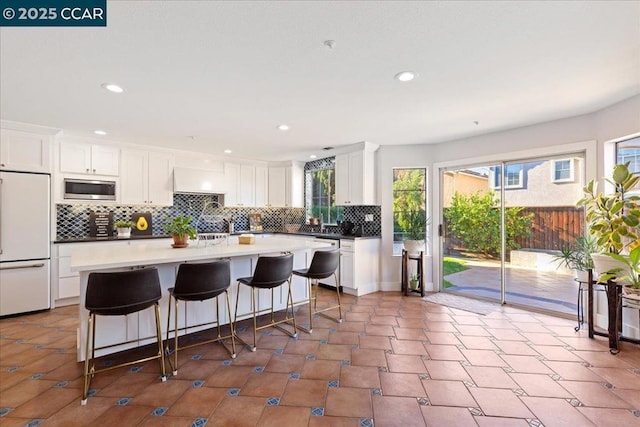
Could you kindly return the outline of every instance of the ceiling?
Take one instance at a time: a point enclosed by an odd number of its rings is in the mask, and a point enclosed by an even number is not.
[[[353,2],[302,2],[109,1],[107,7],[108,27],[53,28],[41,27],[5,27],[0,29],[0,111],[2,119],[56,127],[72,134],[91,136],[96,128],[108,132],[107,140],[193,150],[222,155],[224,148],[233,150],[232,156],[265,160],[308,159],[311,153],[322,155],[322,146],[338,147],[362,141],[383,145],[437,143],[592,112],[640,93],[640,1],[468,2]],[[412,82],[395,81],[394,74],[409,69],[419,74]],[[114,95],[100,87],[105,82],[115,82],[126,90]],[[322,43],[328,39],[336,41],[332,50]],[[276,129],[281,123],[291,126],[287,132]]]

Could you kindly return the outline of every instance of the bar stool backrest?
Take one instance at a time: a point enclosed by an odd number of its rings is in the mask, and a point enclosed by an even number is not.
[[[190,264],[181,264],[178,271],[173,292],[173,294],[177,299],[195,301],[201,301],[213,298],[224,292],[230,285],[230,264],[228,260],[214,262]]]
[[[90,273],[88,279],[85,302],[86,309],[96,314],[106,316],[124,315],[132,313],[148,308],[161,299],[161,290],[157,268],[148,268],[136,270],[119,272],[97,273]]]
[[[332,275],[338,267],[339,263],[340,250],[336,248],[331,250],[320,250],[315,252],[310,266],[307,271],[306,276],[313,279],[323,279]]]
[[[274,288],[286,282],[291,276],[293,268],[293,254],[285,254],[287,255],[275,256],[261,256],[258,259],[250,285],[251,286],[259,288]]]

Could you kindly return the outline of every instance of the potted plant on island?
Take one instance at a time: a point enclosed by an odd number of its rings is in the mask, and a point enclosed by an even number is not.
[[[191,223],[193,219],[189,216],[177,215],[164,224],[164,228],[166,232],[172,235],[174,243],[171,246],[175,248],[183,248],[187,247],[189,238],[195,239],[196,235],[196,228]]]
[[[614,166],[612,178],[605,180],[614,186],[614,192],[609,194],[595,193],[595,184],[592,179],[584,188],[584,196],[577,204],[585,207],[588,230],[588,234],[595,238],[599,253],[593,253],[592,258],[599,281],[615,280],[621,283],[630,283],[629,277],[634,273],[629,271],[629,263],[634,263],[630,258],[631,253],[636,254],[636,248],[640,247],[640,197],[629,193],[637,186],[640,176],[632,174],[628,169],[629,163]]]
[[[398,218],[398,223],[405,236],[403,243],[405,250],[411,254],[417,254],[425,249],[426,228],[430,221],[424,210],[414,210],[403,212]]]
[[[595,238],[591,236],[579,236],[576,240],[573,246],[569,248],[565,248],[561,249],[561,254],[556,256],[554,260],[558,261],[560,266],[564,266],[574,271],[575,279],[584,283],[588,282],[588,270],[594,268],[593,261],[591,255],[597,252],[598,249]]]
[[[114,223],[114,227],[116,228],[117,232],[117,238],[130,238],[131,234],[131,229],[137,227],[132,221],[126,220],[119,220]]]

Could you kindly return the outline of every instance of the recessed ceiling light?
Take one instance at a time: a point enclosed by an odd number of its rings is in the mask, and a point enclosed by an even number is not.
[[[98,135],[105,136],[103,135],[107,135],[107,132],[106,132],[102,130],[95,130],[94,133]]]
[[[231,152],[233,151],[229,149],[225,149],[224,152],[224,153],[229,154],[233,153]]]
[[[395,75],[395,79],[402,82],[407,82],[413,80],[416,76],[415,72],[409,71],[402,71]]]
[[[100,86],[107,90],[114,93],[121,93],[125,90],[124,89],[116,84],[112,83],[104,83]]]
[[[289,126],[285,124],[282,124],[277,127],[277,128],[282,131],[286,131],[289,130]]]
[[[313,154],[309,156],[311,159],[315,159],[318,157],[314,154]]]

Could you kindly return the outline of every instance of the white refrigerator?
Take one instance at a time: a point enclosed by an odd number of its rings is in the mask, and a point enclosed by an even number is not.
[[[46,174],[11,172],[2,171],[0,175],[0,316],[12,315],[46,309],[50,307],[50,176]]]

